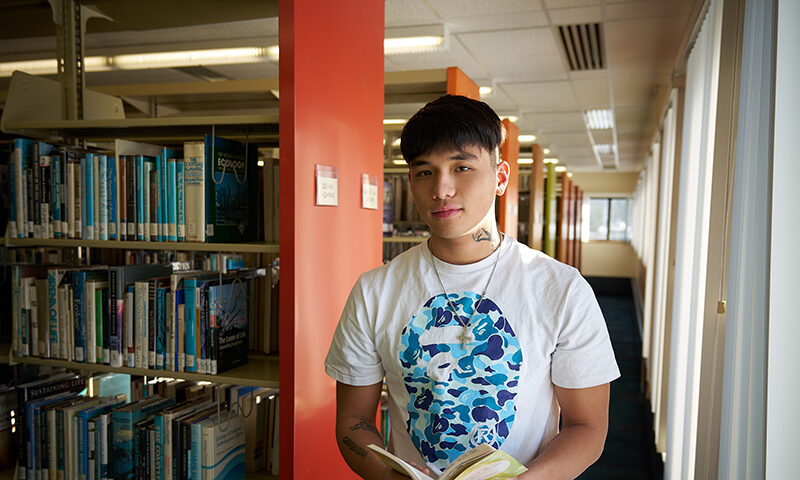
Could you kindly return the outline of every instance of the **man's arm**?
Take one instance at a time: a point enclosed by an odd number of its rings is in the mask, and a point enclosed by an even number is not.
[[[574,479],[600,457],[604,447],[608,426],[609,383],[594,387],[579,389],[568,389],[554,386],[563,419],[562,429],[537,457],[528,466],[529,470],[524,474],[516,478],[520,480],[546,479],[550,480],[567,479]]]
[[[400,480],[409,478],[395,472],[380,461],[377,456],[365,447],[370,444],[383,445],[383,441],[375,424],[377,410],[381,395],[382,383],[365,386],[351,386],[337,381],[336,430],[337,443],[345,460],[352,470],[364,479],[369,480]]]

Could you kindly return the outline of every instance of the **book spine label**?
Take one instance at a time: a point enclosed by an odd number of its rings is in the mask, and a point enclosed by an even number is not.
[[[116,161],[114,157],[109,156],[107,159],[107,201],[108,205],[107,214],[107,234],[109,240],[118,240],[118,207],[117,174]]]

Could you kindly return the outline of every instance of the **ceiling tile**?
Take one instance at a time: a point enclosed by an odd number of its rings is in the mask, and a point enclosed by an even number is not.
[[[505,92],[500,89],[495,89],[493,94],[482,99],[493,108],[496,112],[507,111],[517,111],[519,107]]]
[[[583,110],[601,108],[606,108],[610,107],[610,102],[609,83],[607,78],[603,79],[581,80],[573,80],[572,82],[578,103]]]
[[[591,144],[585,131],[581,133],[549,133],[542,136],[552,145],[560,149],[567,148],[582,147],[591,148]]]
[[[587,6],[595,6],[601,4],[601,0],[544,0],[545,7],[548,9],[567,8]]]
[[[533,11],[535,12],[506,13],[491,15],[451,18],[445,21],[449,28],[451,33],[459,33],[491,30],[539,27],[545,27],[550,24],[546,15],[543,11]]]
[[[514,13],[536,11],[542,10],[542,6],[540,0],[494,0],[490,2],[482,0],[436,0],[430,2],[431,7],[444,19],[462,17],[493,15],[501,12],[510,13]]]
[[[549,10],[550,18],[553,25],[568,25],[573,24],[596,23],[602,22],[602,10],[599,6],[597,7],[567,8],[561,9],[555,9]]]
[[[526,122],[532,122],[535,127],[536,131],[542,134],[550,133],[585,132],[585,126],[581,112],[566,112],[564,113],[527,113],[522,116]]]
[[[647,18],[606,23],[605,30],[606,48],[610,68],[636,66],[641,67],[653,65],[671,64],[677,52],[681,37],[685,28],[686,19],[682,17],[673,17],[669,18]]]
[[[679,16],[688,17],[693,7],[694,2],[690,0],[649,0],[647,1],[634,1],[623,4],[610,4],[606,6],[606,21],[609,22],[619,20],[649,17],[658,17]]]
[[[622,107],[638,105],[648,105],[655,100],[658,86],[639,77],[632,77],[628,76],[622,77],[613,76],[612,81],[614,93],[614,99],[615,107]]]
[[[535,82],[508,84],[503,86],[507,93],[527,112],[556,112],[573,111],[578,110],[578,105],[573,94],[572,87],[568,81],[562,81],[560,82]]]
[[[441,23],[440,19],[436,18],[435,13],[429,8],[424,0],[385,0],[385,26],[388,27],[418,25]]]
[[[544,76],[562,78],[566,75],[565,64],[562,60],[551,31],[548,27],[527,29],[510,30],[499,32],[488,32],[459,34],[458,38],[480,63],[490,72],[492,77],[499,81],[522,79],[528,80]]]

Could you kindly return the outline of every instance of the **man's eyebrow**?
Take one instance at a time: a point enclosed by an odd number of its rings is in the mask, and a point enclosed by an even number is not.
[[[449,157],[452,160],[477,160],[478,156],[472,153],[464,151],[459,151]]]

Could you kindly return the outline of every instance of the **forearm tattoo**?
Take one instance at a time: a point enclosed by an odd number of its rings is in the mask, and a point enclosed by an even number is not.
[[[491,232],[484,228],[481,228],[481,230],[472,234],[472,237],[475,242],[480,242],[487,241],[493,243],[494,239]]]
[[[364,430],[377,435],[380,436],[378,429],[373,425],[362,419],[360,422],[350,427],[350,431]]]
[[[349,437],[345,436],[342,440],[343,444],[349,449],[361,457],[366,457],[367,453],[362,447],[357,444]]]

